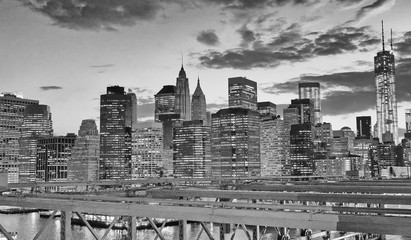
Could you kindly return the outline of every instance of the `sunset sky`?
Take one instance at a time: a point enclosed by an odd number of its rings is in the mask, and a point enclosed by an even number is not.
[[[82,119],[92,118],[99,120],[99,96],[105,93],[107,86],[114,85],[124,86],[137,94],[138,102],[138,117],[140,121],[148,121],[153,119],[154,94],[164,85],[174,85],[183,60],[190,86],[190,93],[194,92],[198,76],[210,110],[214,111],[227,106],[227,78],[242,76],[258,82],[258,101],[273,101],[281,107],[297,97],[297,81],[317,81],[321,83],[323,121],[332,123],[335,130],[347,125],[355,131],[355,116],[369,115],[375,124],[375,84],[373,70],[373,58],[381,48],[381,19],[385,22],[386,48],[390,49],[390,28],[393,28],[393,42],[396,61],[396,73],[399,127],[405,128],[404,109],[411,107],[411,1],[401,0],[0,0],[0,92],[16,92],[30,99],[39,99],[40,103],[50,105],[56,135],[64,135],[68,132],[77,132]]]

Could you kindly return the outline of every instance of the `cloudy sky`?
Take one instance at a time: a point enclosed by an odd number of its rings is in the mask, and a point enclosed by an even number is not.
[[[185,68],[193,93],[199,76],[210,110],[214,111],[227,105],[227,78],[239,76],[246,77],[258,83],[258,101],[271,101],[282,106],[297,97],[297,81],[317,81],[321,83],[323,120],[332,123],[335,130],[347,125],[355,130],[355,116],[370,115],[375,122],[375,84],[373,76],[373,57],[381,48],[381,19],[385,24],[387,45],[389,49],[390,28],[393,28],[393,42],[396,59],[397,98],[399,102],[399,126],[404,128],[404,108],[411,108],[411,1],[401,0],[0,0],[0,81],[0,92],[18,92],[30,99],[39,99],[40,103],[50,105],[53,116],[55,133],[62,135],[68,132],[77,132],[82,119],[99,117],[99,98],[109,85],[122,85],[136,93],[139,101],[138,116],[140,121],[153,120],[153,96],[164,85],[175,84],[183,56]]]

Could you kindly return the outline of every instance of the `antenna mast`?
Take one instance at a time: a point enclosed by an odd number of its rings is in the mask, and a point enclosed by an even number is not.
[[[392,32],[392,28],[391,30],[391,41],[390,42],[391,50],[393,53],[393,41]]]
[[[382,25],[382,41],[383,53],[385,50],[384,35],[384,33],[383,20],[381,21]]]

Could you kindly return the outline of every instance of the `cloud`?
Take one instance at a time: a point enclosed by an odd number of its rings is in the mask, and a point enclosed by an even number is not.
[[[355,18],[345,23],[347,24],[361,21],[369,17],[369,16],[378,14],[386,11],[390,9],[395,5],[396,1],[397,0],[376,0],[371,4],[364,6],[359,10],[357,12]],[[356,1],[352,1],[350,2],[354,2]]]
[[[342,72],[324,75],[303,75],[298,78],[292,79],[284,83],[277,83],[262,85],[261,90],[266,93],[271,94],[293,93],[297,94],[298,82],[319,82],[321,86],[322,98],[322,113],[328,115],[338,115],[363,111],[375,108],[376,103],[375,88],[375,80],[373,71],[365,71],[363,72]],[[398,103],[403,102],[408,102],[411,97],[411,83],[409,80],[411,77],[411,58],[399,60],[396,69],[396,94]]]
[[[252,31],[248,29],[246,25],[245,25],[236,31],[240,34],[242,41],[240,45],[242,47],[246,48],[248,47],[250,43],[251,43],[258,39],[257,38],[256,34]]]
[[[40,89],[43,91],[55,90],[59,90],[63,89],[62,87],[58,86],[40,86]]]
[[[203,53],[199,53],[199,57],[200,65],[205,67],[218,69],[223,68],[245,69],[260,68],[272,68],[284,63],[292,63],[304,61],[320,56],[327,56],[341,54],[358,51],[367,51],[373,47],[379,40],[368,26],[358,28],[352,27],[340,27],[329,30],[325,32],[319,32],[311,33],[309,38],[303,38],[299,26],[294,24],[290,26],[269,42],[265,43],[259,40],[254,41],[252,49],[239,48],[229,49],[223,52],[214,51],[210,51]],[[252,42],[256,33],[249,34],[248,42]],[[243,29],[239,33],[244,33],[248,29]],[[244,36],[242,36],[242,43],[246,42]]]
[[[319,0],[202,0],[202,2],[204,2],[218,5],[222,6],[227,9],[245,10],[250,9],[262,8],[270,6],[278,7],[279,6],[283,6],[288,4],[293,5],[311,5],[315,4],[319,2]]]
[[[164,5],[162,1],[158,0],[143,0],[129,1],[107,0],[27,0],[19,0],[29,7],[33,10],[39,12],[52,19],[55,25],[65,28],[80,30],[84,29],[89,30],[102,30],[113,31],[119,26],[131,26],[140,21],[149,21],[155,19],[159,12],[164,9]]]
[[[113,64],[104,64],[102,65],[95,65],[89,66],[92,68],[108,68],[116,66]]]
[[[399,53],[399,55],[404,56],[411,55],[411,31],[404,33],[403,38],[402,36],[401,41],[394,43],[395,51]]]
[[[141,105],[147,104],[151,104],[154,103],[154,98],[150,96],[146,97],[137,96],[137,103]]]
[[[207,45],[211,46],[215,46],[219,44],[219,38],[216,34],[214,30],[204,30],[206,31],[201,31],[198,35],[196,39],[200,42]]]

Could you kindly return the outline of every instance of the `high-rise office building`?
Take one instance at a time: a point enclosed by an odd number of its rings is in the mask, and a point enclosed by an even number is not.
[[[204,126],[202,120],[195,120],[193,121],[184,121],[181,126],[174,128],[174,133],[173,148],[174,152],[173,163],[173,176],[179,178],[201,178],[210,177],[211,167],[211,161],[210,126]]]
[[[323,122],[325,123],[320,123],[316,124],[313,128],[313,132],[314,154],[314,159],[329,159],[331,154],[333,143],[333,132],[331,123],[327,123]]]
[[[260,148],[261,170],[261,176],[290,176],[290,164],[289,159],[290,155],[290,131],[289,127],[285,124],[283,119],[278,118],[262,118],[260,124]]]
[[[163,136],[162,127],[160,123],[153,123],[149,125],[139,124],[133,136],[133,151],[136,151],[133,155],[133,179],[148,177],[159,177],[164,175],[163,154]]]
[[[45,105],[29,105],[25,108],[23,122],[21,129],[22,136],[19,140],[19,156],[18,160],[19,166],[19,182],[30,182],[35,181],[36,175],[37,139],[44,137],[53,137],[53,131],[51,115],[49,106]]]
[[[398,128],[397,105],[396,94],[395,71],[395,64],[394,55],[392,49],[392,36],[391,39],[391,51],[385,51],[384,34],[384,29],[382,35],[382,51],[377,53],[377,54],[374,58],[375,75],[376,89],[376,97],[377,135],[381,143],[388,142],[393,142],[398,143]]]
[[[37,140],[37,152],[36,175],[36,182],[63,182],[67,181],[68,174],[67,173],[67,165],[71,158],[72,150],[76,140],[76,134],[68,134],[65,136],[45,137]]]
[[[200,86],[200,81],[198,78],[197,86],[192,97],[192,108],[191,106],[192,115],[191,120],[202,120],[204,125],[207,125],[207,117],[206,100],[205,96]]]
[[[190,98],[189,81],[184,70],[183,65],[180,70],[179,75],[176,80],[175,93],[175,109],[176,113],[180,114],[180,119],[184,121],[188,121],[191,120],[191,107]]]
[[[299,118],[300,120],[300,124],[308,123],[314,126],[314,105],[312,100],[310,99],[295,99],[291,100],[291,103],[288,108],[294,108],[298,109]]]
[[[320,84],[317,82],[299,82],[298,85],[299,99],[311,99],[313,102],[314,107],[313,112],[314,118],[313,116],[314,125],[315,125],[322,122],[321,107],[321,103]]]
[[[296,176],[300,176],[313,175],[314,171],[314,151],[313,140],[312,127],[310,123],[305,123],[301,124],[297,124],[291,125],[290,138],[290,159],[291,175]]]
[[[277,116],[276,104],[275,104],[271,102],[268,101],[264,102],[258,102],[257,105],[258,112],[260,113],[260,117],[263,119],[269,119]]]
[[[228,78],[228,86],[229,108],[244,108],[253,110],[257,110],[257,83],[253,81],[246,78],[240,77]]]
[[[22,136],[21,128],[22,128],[25,110],[28,105],[38,105],[40,101],[21,98],[15,94],[7,93],[0,94],[0,171],[4,171],[8,172],[8,182],[18,182],[18,171],[19,148],[20,150],[19,140]]]
[[[357,133],[356,138],[366,139],[370,139],[372,138],[371,133],[371,117],[369,116],[358,116],[360,117],[356,117]]]
[[[136,95],[133,93],[125,93],[124,87],[116,86],[107,87],[107,93],[102,95],[100,100],[100,151],[99,174],[99,179],[131,179],[132,170],[131,151],[132,145],[131,141],[132,137],[132,129],[135,129],[137,124],[136,119],[137,114],[136,107]]]
[[[71,157],[67,164],[68,181],[94,181],[98,180],[98,173],[100,153],[100,144],[97,126],[94,119],[87,119],[82,121],[78,133],[77,140],[72,148]]]
[[[369,153],[371,165],[371,177],[382,177],[384,169],[389,171],[389,168],[393,166],[403,166],[404,164],[403,154],[402,150],[403,150],[401,145],[397,146],[392,143],[379,143],[370,145]]]
[[[260,176],[260,136],[259,121],[260,117],[258,112],[250,109],[242,108],[227,108],[219,110],[216,114],[212,114],[211,138],[212,158],[212,176],[217,177],[252,176]]]

